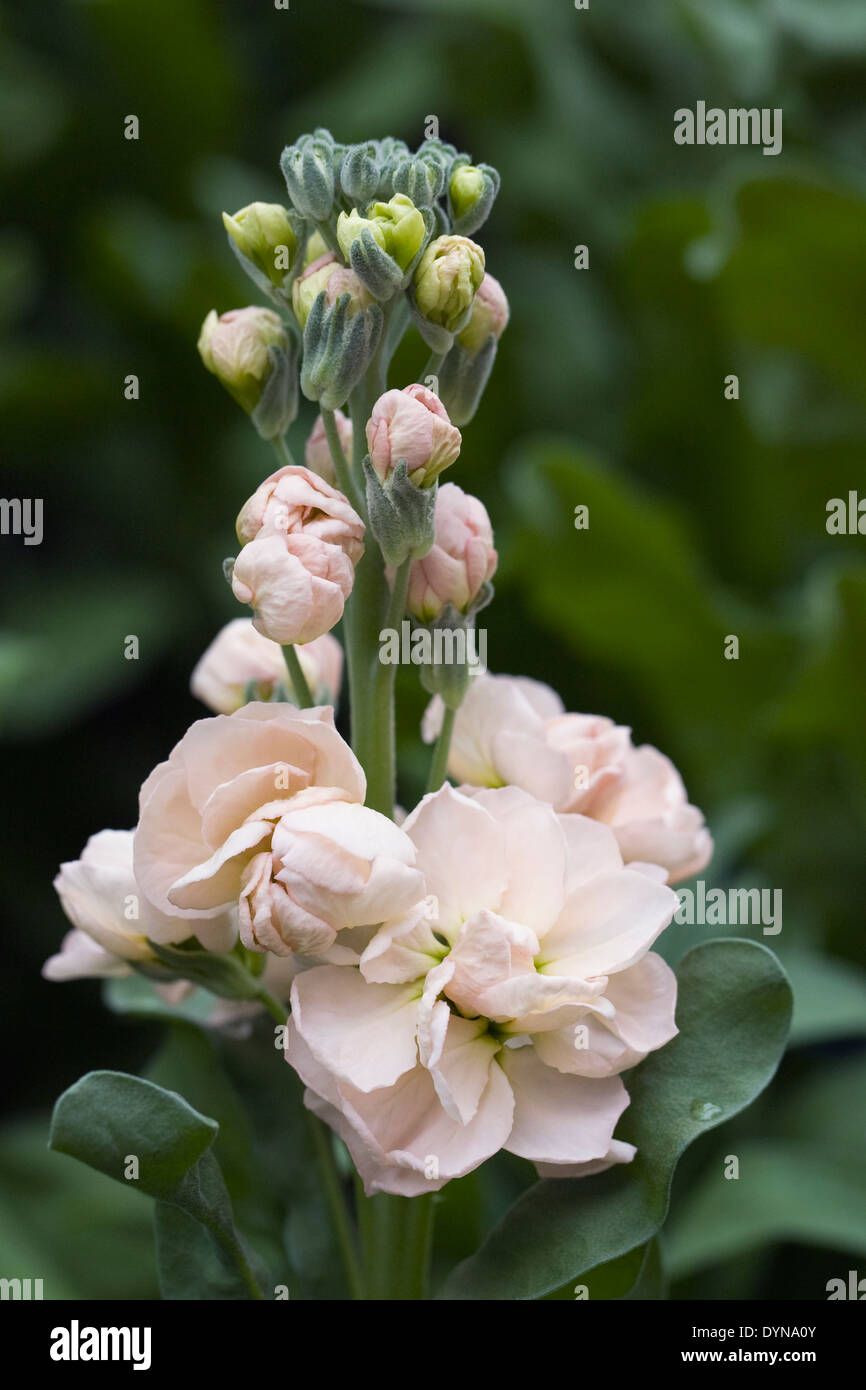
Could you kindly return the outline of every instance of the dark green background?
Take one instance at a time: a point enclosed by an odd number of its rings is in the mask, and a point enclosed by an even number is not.
[[[4,616],[0,642],[0,715],[7,823],[3,840],[4,1089],[12,1116],[0,1148],[0,1274],[45,1277],[50,1296],[154,1296],[148,1204],[44,1149],[46,1113],[56,1095],[88,1067],[140,1067],[161,1040],[157,1025],[135,1025],[102,1011],[97,984],[47,985],[38,972],[65,929],[50,879],[96,829],[133,824],[139,783],[201,711],[187,691],[190,668],[219,626],[238,612],[219,570],[232,548],[235,511],[273,463],[236,407],[201,368],[194,345],[204,314],[250,302],[252,291],[226,246],[219,211],[283,196],[277,161],[284,144],[320,123],[346,142],[393,132],[415,145],[433,113],[445,138],[501,170],[503,192],[479,238],[513,308],[492,381],[451,477],[487,503],[502,553],[495,605],[487,614],[490,668],[549,679],[571,708],[608,713],[673,756],[718,839],[708,884],[782,888],[785,927],[770,943],[790,972],[796,995],[794,1042],[776,1083],[743,1118],[694,1145],[680,1171],[665,1250],[677,1295],[817,1299],[866,1254],[862,1122],[866,1085],[863,925],[866,800],[866,538],[827,536],[826,501],[866,487],[866,8],[856,0],[594,0],[586,13],[561,0],[292,1],[291,9],[207,0],[69,0],[49,7],[7,7],[0,28],[0,160],[6,217],[0,239],[2,496],[43,496],[46,535],[40,548],[1,538]],[[783,108],[784,153],[770,159],[755,148],[677,148],[672,113],[697,102]],[[403,801],[411,804],[424,776],[417,726],[424,699],[402,672]],[[741,1229],[720,1204],[722,1156],[740,1155]],[[669,932],[669,958],[715,929],[694,925]],[[407,339],[396,385],[413,379],[426,355]],[[313,417],[306,406],[291,435],[299,449]],[[590,505],[590,531],[573,530],[576,504]],[[123,400],[126,374],[140,376],[141,400]],[[139,635],[140,661],[123,660],[123,638]],[[590,271],[573,269],[573,247],[589,245]],[[739,374],[740,401],[723,399],[726,374]],[[722,657],[727,634],[740,636],[739,662]],[[140,117],[139,142],[122,138],[128,113]]]

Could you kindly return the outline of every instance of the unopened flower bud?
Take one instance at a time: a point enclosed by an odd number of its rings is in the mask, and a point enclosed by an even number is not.
[[[431,242],[424,252],[415,271],[411,291],[412,313],[420,332],[434,352],[447,352],[452,345],[454,336],[468,324],[474,297],[484,277],[485,257],[481,247],[464,236],[444,235]]]
[[[327,252],[307,267],[294,283],[292,289],[292,302],[295,315],[302,327],[306,324],[312,306],[319,293],[324,291],[328,305],[333,305],[342,294],[350,295],[348,310],[350,316],[374,301],[353,271],[340,264],[333,252]]]
[[[254,202],[231,216],[223,212],[222,219],[228,235],[242,256],[260,271],[274,285],[279,287],[291,269],[297,254],[298,240],[287,211],[282,205]]]
[[[431,487],[442,471],[453,463],[459,455],[462,440],[459,430],[452,425],[445,407],[436,395],[420,384],[413,384],[401,390],[391,389],[378,398],[365,428],[371,465],[382,482],[401,460],[406,461],[409,480],[417,487]]]
[[[416,207],[431,207],[442,194],[445,184],[445,171],[438,160],[417,156],[404,158],[397,163],[392,177],[396,193],[408,195]]]
[[[341,213],[337,225],[337,239],[344,256],[373,295],[380,300],[388,299],[403,286],[406,274],[420,252],[427,234],[427,224],[423,215],[408,196],[398,193],[387,202],[373,202],[364,217],[354,208],[351,213]]]
[[[345,404],[350,393],[362,379],[378,347],[383,325],[383,312],[377,303],[364,308],[361,294],[357,288],[348,288],[347,277],[355,275],[339,265],[340,280],[335,272],[330,278],[324,292],[320,291],[313,302],[304,324],[303,357],[300,379],[301,390],[307,399],[319,402],[321,409],[333,410]],[[339,287],[343,291],[333,299],[333,290]]]
[[[313,429],[305,445],[305,466],[332,485],[336,479],[335,468],[321,413],[317,418]],[[351,420],[338,409],[334,414],[336,426],[344,454],[348,460],[352,457],[353,429]]]
[[[330,215],[333,207],[335,187],[334,166],[338,151],[328,130],[319,129],[311,135],[305,135],[293,144],[284,149],[280,163],[293,205],[304,218],[314,222],[325,222]]]
[[[434,545],[424,557],[413,562],[410,571],[406,610],[422,622],[431,622],[450,604],[460,613],[467,614],[496,570],[497,558],[489,516],[483,504],[453,483],[446,483],[438,489],[434,519]]]
[[[198,343],[198,350],[205,367],[216,375],[236,401],[251,417],[262,437],[269,439],[283,435],[297,412],[297,389],[292,346],[279,316],[271,310],[252,306],[218,316],[213,310],[204,321]]]
[[[508,322],[509,312],[508,302],[498,282],[487,273],[473,301],[469,322],[456,338],[439,369],[439,394],[455,424],[464,426],[473,418],[493,367],[499,338]]]
[[[500,176],[494,168],[485,164],[478,166],[460,162],[452,171],[448,193],[449,208],[454,232],[466,235],[472,234],[486,221],[498,192],[500,184]]]
[[[238,538],[244,543],[233,567],[232,587],[237,599],[254,607],[256,629],[279,644],[307,643],[336,626],[354,582],[354,567],[363,555],[364,524],[344,496],[306,468],[288,465],[268,478],[242,508],[237,524]]]
[[[380,163],[377,142],[371,141],[350,146],[343,159],[340,171],[341,186],[346,197],[356,204],[364,205],[377,196],[380,178]]]

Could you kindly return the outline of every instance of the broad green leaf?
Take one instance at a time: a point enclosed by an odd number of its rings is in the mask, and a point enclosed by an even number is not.
[[[102,999],[107,1008],[116,1013],[146,1019],[165,1020],[173,1023],[181,1020],[199,1024],[205,1024],[217,1006],[213,995],[202,989],[196,989],[184,999],[175,1004],[168,1003],[155,989],[153,983],[139,974],[105,980],[102,991]]]
[[[180,1096],[136,1077],[114,1072],[92,1072],[63,1094],[54,1109],[49,1145],[118,1181],[134,1182],[139,1191],[179,1209],[204,1227],[219,1251],[221,1265],[227,1256],[234,1265],[234,1298],[262,1297],[249,1265],[249,1257],[234,1226],[231,1204],[219,1166],[210,1150],[219,1128],[218,1123],[194,1110]],[[126,1179],[125,1172],[133,1156],[137,1161],[137,1176]]]
[[[544,1296],[544,1301],[616,1300],[625,1297],[639,1281],[650,1247],[637,1245],[633,1250],[582,1274],[577,1281],[569,1281],[558,1289]]]
[[[478,1252],[452,1272],[439,1296],[452,1299],[537,1299],[599,1264],[610,1261],[653,1238],[665,1219],[672,1176],[680,1155],[696,1137],[741,1111],[770,1082],[784,1049],[790,1021],[791,990],[774,954],[761,944],[734,939],[699,944],[684,957],[679,970],[678,1037],[630,1073],[627,1083],[632,1100],[616,1136],[638,1146],[634,1161],[588,1179],[541,1180],[519,1199]]]
[[[737,1179],[724,1177],[726,1155],[720,1151],[706,1169],[703,1178],[680,1202],[666,1232],[666,1249],[672,1276],[679,1278],[716,1263],[775,1242],[791,1241],[840,1249],[858,1257],[866,1254],[866,1183],[861,1155],[860,1163],[814,1144],[766,1140],[733,1144],[740,1170]]]
[[[151,1225],[146,1205],[129,1189],[133,1184],[107,1184],[101,1175],[80,1164],[72,1164],[46,1147],[50,1118],[47,1114],[6,1126],[0,1133],[0,1248],[4,1275],[42,1278],[44,1300],[147,1300],[158,1296]]]
[[[838,1038],[863,1036],[866,1032],[866,974],[852,963],[803,949],[789,949],[782,953],[782,960],[794,992],[794,1008],[790,1040],[792,1044],[808,1044]]]

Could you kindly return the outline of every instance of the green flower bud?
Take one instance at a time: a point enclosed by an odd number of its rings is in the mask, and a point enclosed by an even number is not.
[[[407,195],[417,207],[431,207],[443,192],[445,185],[445,172],[440,162],[434,159],[425,159],[419,156],[401,159],[394,168],[393,183],[395,192]]]
[[[337,240],[344,258],[349,261],[353,242],[358,239],[365,228],[369,230],[377,244],[384,250],[385,246],[385,234],[381,226],[359,213],[356,207],[349,213],[341,212],[338,217],[337,228]]]
[[[319,402],[321,409],[335,410],[345,404],[350,393],[364,376],[377,349],[382,329],[383,315],[378,303],[352,313],[350,293],[342,293],[333,304],[328,302],[328,286],[316,298],[305,321],[303,343],[303,358],[300,382],[301,390],[307,399]],[[338,265],[339,270],[348,275],[353,273]]]
[[[276,286],[281,286],[286,276],[291,270],[296,257],[298,240],[287,211],[282,205],[254,202],[231,216],[223,212],[222,220],[228,234],[238,251]]]
[[[329,305],[333,305],[340,296],[349,295],[349,316],[370,305],[372,297],[352,270],[343,266],[331,252],[327,252],[309,265],[294,283],[292,289],[292,306],[299,324],[303,327],[306,323],[313,305],[319,294],[324,291]]]
[[[409,153],[407,145],[401,140],[389,136],[373,143],[376,148],[376,155],[379,172],[379,178],[378,185],[375,191],[375,197],[386,200],[394,193],[393,175],[397,162]],[[364,202],[360,198],[355,201]]]
[[[410,302],[416,324],[425,340],[435,353],[447,352],[452,345],[454,336],[468,324],[474,297],[484,277],[485,257],[481,247],[464,236],[444,235],[431,242],[423,253],[414,274],[410,295]]]
[[[452,171],[448,191],[449,210],[454,231],[464,235],[474,233],[487,219],[500,186],[500,177],[497,171],[488,165],[474,166],[468,163],[457,163]]]
[[[269,439],[283,435],[297,412],[297,383],[295,367],[295,348],[277,314],[268,309],[252,306],[219,316],[212,310],[205,319],[198,342],[198,350],[205,367],[217,377],[240,406],[249,414],[262,437]]]
[[[292,145],[286,147],[281,157],[280,164],[293,205],[304,218],[314,222],[326,222],[332,211],[335,189],[335,163],[339,164],[342,157],[342,148],[336,146],[328,130],[319,129],[311,135],[304,135]]]
[[[405,458],[382,480],[368,456],[363,461],[369,528],[377,540],[387,565],[398,567],[407,558],[420,558],[427,554],[433,545],[435,533],[435,509],[437,486],[420,487],[409,478]]]
[[[422,247],[427,231],[423,215],[408,196],[398,193],[387,202],[374,202],[369,206],[366,217],[361,217],[355,208],[350,214],[341,213],[338,220],[337,235],[339,245],[346,259],[350,259],[352,242],[357,238],[364,227],[369,228],[376,242],[397,264],[404,273]]]
[[[371,141],[366,143],[350,146],[343,159],[340,171],[340,178],[342,189],[346,197],[356,204],[366,204],[378,195],[381,172],[377,142]]]

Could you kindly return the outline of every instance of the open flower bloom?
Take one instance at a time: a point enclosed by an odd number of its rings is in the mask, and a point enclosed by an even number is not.
[[[349,1148],[367,1191],[419,1195],[469,1172],[502,1147],[562,1176],[585,1174],[633,1157],[634,1149],[612,1137],[629,1097],[618,1075],[674,1036],[675,975],[649,948],[679,905],[676,894],[652,875],[625,867],[612,830],[580,815],[562,816],[516,787],[461,793],[447,786],[424,799],[402,827],[415,845],[428,896],[405,915],[384,923],[360,955],[358,966],[327,964],[302,972],[294,979],[286,1055],[308,1087],[306,1103],[335,1129]]]
[[[228,951],[237,937],[236,915],[224,911],[210,921],[194,925],[177,914],[161,912],[144,895],[133,874],[133,831],[104,830],[90,837],[80,859],[62,864],[54,883],[64,911],[75,929],[64,937],[60,952],[46,961],[42,975],[51,980],[124,975],[131,972],[131,963],[155,960],[147,938],[161,944],[174,944],[195,935],[207,950]]]
[[[239,600],[254,607],[256,630],[279,644],[308,643],[331,629],[339,620],[354,583],[354,567],[363,554],[364,524],[344,495],[306,467],[286,466],[269,477],[245,504],[237,519],[237,536],[244,546],[234,563],[231,588]]]
[[[404,833],[383,815],[363,806],[366,779],[356,758],[335,728],[330,707],[299,710],[285,705],[253,703],[230,715],[195,722],[166,761],[157,767],[142,787],[135,850],[136,876],[152,904],[192,920],[187,927],[200,935],[202,919],[217,917],[230,905],[238,904],[242,939],[250,947],[286,955],[295,950],[317,956],[329,950],[339,929],[370,925],[407,910],[423,893],[423,880],[414,865],[415,849]]]
[[[251,700],[266,701],[275,698],[286,698],[292,694],[292,686],[281,646],[258,633],[251,619],[237,618],[226,624],[203,654],[192,673],[190,683],[191,692],[214,712],[230,714]],[[300,649],[297,655],[314,697],[322,704],[335,704],[340,690],[343,659],[342,646],[327,632]]]
[[[699,808],[689,804],[683,781],[670,759],[649,745],[633,746],[629,729],[601,716],[565,713],[560,698],[548,686],[530,679],[484,674],[474,680],[456,717],[447,770],[458,782],[479,786],[516,785],[565,813],[581,813],[612,827],[625,860],[663,866],[672,884],[700,872],[712,857],[713,843]],[[434,698],[425,715],[423,734],[428,743],[436,737],[442,716],[441,702]]]

